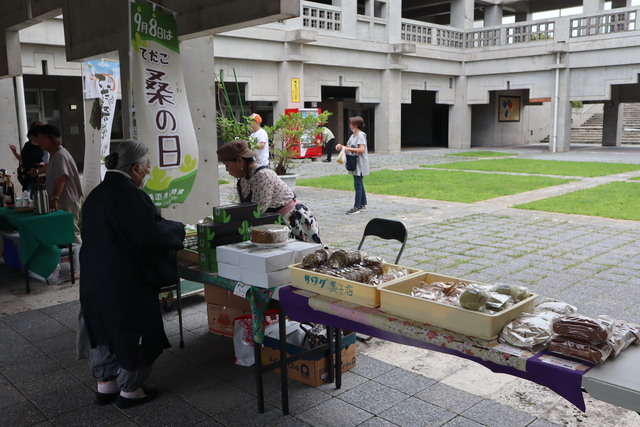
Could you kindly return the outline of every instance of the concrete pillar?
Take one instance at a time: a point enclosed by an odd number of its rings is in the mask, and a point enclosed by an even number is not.
[[[208,36],[180,42],[181,58],[189,107],[198,143],[199,157],[198,171],[195,183],[185,203],[172,206],[162,211],[164,217],[191,224],[204,217],[211,214],[213,207],[220,205],[218,179],[218,161],[216,153],[217,145],[216,122],[216,96],[213,36]]]
[[[502,5],[491,5],[489,6],[485,6],[484,15],[484,24],[486,27],[497,26],[502,24],[503,13],[503,9]]]
[[[342,33],[345,37],[350,38],[357,38],[357,0],[334,0],[333,3],[334,6],[338,6],[342,8]]]
[[[463,29],[472,28],[474,20],[474,0],[453,0],[451,3],[451,26],[454,27]]]
[[[274,121],[289,108],[304,108],[304,77],[303,79],[304,67],[303,63],[298,59],[295,61],[284,61],[279,64],[278,71],[278,97],[279,101],[274,105]],[[302,55],[303,45],[295,43],[286,43],[285,48],[286,56],[294,56],[298,58]],[[298,78],[300,83],[299,90],[300,101],[295,103],[292,97],[292,78]]]
[[[620,103],[620,86],[612,86],[611,91],[611,100],[604,103],[603,141],[602,142],[602,146],[622,146],[622,139],[624,116],[624,103]]]
[[[600,11],[604,10],[605,2],[605,0],[583,0],[583,13],[587,14],[590,13],[596,13]]]
[[[381,83],[381,102],[376,106],[375,113],[375,127],[376,153],[393,154],[400,153],[401,147],[401,70],[388,69],[382,72]]]
[[[467,76],[455,77],[455,103],[449,108],[449,148],[461,148],[463,149],[471,147],[471,132],[472,110],[471,106],[467,102]]]
[[[565,152],[570,150],[571,138],[571,118],[572,108],[570,100],[570,77],[571,79],[570,69],[566,68],[561,68],[557,74],[558,79],[558,96],[553,98],[551,113],[551,122],[550,151],[553,151],[554,145],[557,152]],[[556,80],[556,70],[552,70],[554,74],[553,79]],[[566,63],[567,59],[566,57],[560,61]],[[556,112],[556,103],[557,105],[557,115]]]
[[[19,133],[19,138],[20,144],[24,144],[27,140],[28,127],[27,118],[24,87],[23,76],[15,76],[15,89],[16,95],[17,113]]]
[[[402,42],[401,38],[402,26],[402,1],[392,1],[387,3],[387,40],[391,43],[398,43]]]
[[[9,78],[0,79],[0,169],[4,169],[15,178],[18,162],[12,154],[9,148],[10,143],[18,146],[18,142],[25,142],[17,140],[19,134],[18,127],[13,79]]]

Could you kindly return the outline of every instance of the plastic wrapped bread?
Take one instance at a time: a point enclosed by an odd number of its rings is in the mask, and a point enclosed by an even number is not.
[[[570,339],[560,336],[556,336],[550,341],[549,348],[550,352],[574,358],[594,364],[603,364],[612,352],[611,347],[605,343],[597,343],[599,344],[574,341]]]
[[[553,327],[553,332],[559,335],[575,341],[585,342],[600,343],[606,342],[615,327],[614,323],[611,319],[603,318],[592,318],[587,316],[576,314],[561,316],[554,320]]]
[[[554,335],[552,328],[553,320],[559,316],[556,312],[547,311],[546,312],[530,313],[526,313],[518,317],[504,327],[500,334],[499,338],[501,342],[505,342],[514,346],[524,348],[530,348],[547,343]]]

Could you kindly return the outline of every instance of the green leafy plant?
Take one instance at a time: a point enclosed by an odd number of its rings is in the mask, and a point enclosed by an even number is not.
[[[298,153],[296,148],[298,140],[303,147],[310,148],[318,145],[317,136],[321,133],[322,129],[317,126],[325,124],[332,113],[325,111],[316,116],[304,116],[300,113],[282,114],[278,119],[273,126],[264,126],[265,129],[272,139],[270,150],[272,157],[274,171],[279,175],[286,175],[295,165],[293,159],[297,157]]]
[[[255,139],[250,136],[253,132],[250,126],[250,117],[245,115],[241,92],[235,69],[233,71],[237,96],[240,101],[241,113],[239,118],[233,109],[224,79],[223,74],[216,74],[216,85],[218,89],[217,99],[218,101],[218,109],[216,117],[216,122],[218,130],[218,136],[226,143],[238,139],[243,139],[247,141],[250,149],[255,150],[260,148]]]

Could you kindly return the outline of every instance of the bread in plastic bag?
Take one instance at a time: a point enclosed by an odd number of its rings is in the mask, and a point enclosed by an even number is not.
[[[631,344],[640,344],[640,325],[625,321],[613,319],[615,326],[613,333],[608,337],[607,344],[612,348],[612,356],[616,357]]]
[[[553,327],[553,331],[557,334],[575,341],[598,343],[606,342],[615,327],[614,323],[611,319],[603,318],[592,318],[587,316],[576,314],[561,316],[554,320]]]
[[[560,336],[556,336],[549,342],[549,351],[561,355],[574,358],[594,364],[603,364],[612,352],[611,347],[605,343],[591,343],[574,341],[565,337]]]
[[[561,315],[569,315],[573,314],[577,312],[577,308],[570,304],[561,301],[548,298],[539,298],[536,302],[533,312],[542,312],[549,311],[554,312]]]

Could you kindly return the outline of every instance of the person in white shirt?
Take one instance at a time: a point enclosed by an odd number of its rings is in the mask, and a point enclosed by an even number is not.
[[[250,116],[251,119],[249,124],[254,132],[249,136],[262,148],[255,150],[257,163],[261,166],[269,166],[269,146],[268,135],[266,131],[261,127],[262,121],[262,117],[258,114],[255,113]]]

